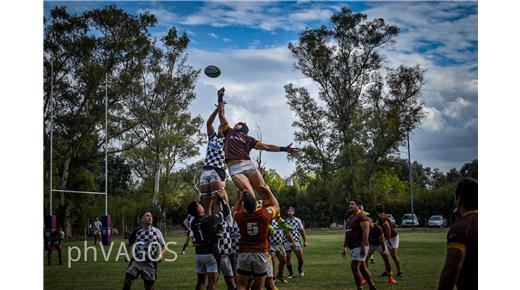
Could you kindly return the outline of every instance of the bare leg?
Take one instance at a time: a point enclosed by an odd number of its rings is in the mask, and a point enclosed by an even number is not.
[[[127,290],[131,289],[132,285],[134,280],[130,279],[125,277],[124,283],[123,290]]]
[[[283,274],[286,261],[286,256],[285,256],[278,252],[276,252],[276,255],[279,261],[278,272],[277,276],[283,277]],[[274,267],[274,263],[273,264],[273,269]],[[272,260],[274,261],[274,259]]]
[[[256,192],[261,196],[265,203],[268,199],[268,196],[264,191],[261,186],[266,186],[266,184],[259,170],[255,169],[254,171],[248,173],[247,176],[251,185]]]
[[[210,185],[208,184],[204,184],[199,186],[199,190],[201,194],[201,198],[200,201],[204,209],[204,214],[206,215],[210,215],[211,213],[211,197],[207,196],[210,192]]]
[[[288,270],[288,275],[291,276],[293,275],[293,271],[291,259],[291,252],[293,251],[287,251],[286,261],[286,265]]]
[[[298,261],[298,272],[301,274],[303,271],[303,267],[304,259],[303,250],[301,249],[294,251]]]
[[[196,290],[202,290],[205,284],[206,280],[206,273],[200,274],[202,273],[197,273],[197,279]]]
[[[208,283],[207,290],[216,290],[216,284],[218,279],[219,273],[208,273]]]
[[[265,279],[265,288],[268,290],[273,290],[275,289],[275,285],[274,278],[272,277],[270,277]]]
[[[369,250],[367,254],[367,260],[368,258],[369,257],[374,253],[374,250]],[[368,267],[368,263],[365,262],[367,269]]]
[[[237,277],[237,290],[245,290],[249,289],[250,284],[249,280],[250,281],[249,277],[238,274]]]
[[[236,285],[234,276],[230,276],[228,277],[224,276],[224,279],[226,284],[228,288],[228,289],[232,289],[236,288]]]
[[[372,279],[371,274],[368,269],[366,265],[366,262],[361,262],[359,268],[360,272],[369,285],[371,286],[375,285],[374,281]]]
[[[240,174],[238,175],[236,175],[232,178],[239,191],[244,191],[254,195],[254,192],[250,182],[246,175]]]
[[[258,290],[262,290],[264,289],[265,279],[266,281],[266,276],[262,276],[264,277],[254,277],[253,280],[253,288],[251,289]]]
[[[352,261],[351,264],[351,268],[356,285],[356,286],[359,290],[361,287],[361,283],[362,277],[360,271],[360,264],[365,263],[362,261]]]
[[[388,253],[388,252],[384,253],[381,253],[381,256],[383,260],[385,265],[385,269],[389,277],[390,276],[392,275],[390,260],[390,257]]]
[[[400,272],[402,271],[401,266],[400,260],[397,254],[397,248],[395,248],[390,250],[390,253],[396,265],[397,271]]]

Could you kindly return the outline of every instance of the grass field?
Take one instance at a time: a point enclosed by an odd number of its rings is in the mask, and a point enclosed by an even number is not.
[[[401,230],[399,254],[406,275],[398,279],[399,285],[389,285],[384,277],[378,276],[385,269],[381,258],[376,254],[376,264],[369,265],[379,289],[407,289],[411,290],[436,289],[438,279],[446,253],[446,230],[410,231]],[[287,284],[276,284],[281,289],[297,289],[301,290],[322,289],[355,289],[352,275],[349,269],[349,260],[344,260],[341,256],[341,250],[343,235],[339,232],[311,231],[309,235],[309,247],[305,249],[305,278],[296,277]],[[121,239],[115,239],[115,245],[109,262],[104,262],[101,251],[98,251],[98,262],[93,262],[93,250],[89,254],[88,261],[84,263],[83,258],[79,261],[71,264],[71,269],[67,265],[67,247],[76,246],[83,248],[83,242],[63,242],[64,266],[57,265],[57,254],[53,253],[53,265],[47,266],[44,253],[44,289],[70,290],[75,289],[94,290],[121,289],[127,263],[121,260],[114,262]],[[195,284],[194,259],[194,249],[190,247],[185,256],[178,256],[177,261],[160,264],[155,289],[159,290],[168,289],[194,289]],[[179,253],[185,238],[180,233],[165,239],[179,243],[172,249]],[[134,285],[133,289],[143,289],[142,280],[138,279]],[[224,281],[220,279],[218,289],[226,289]]]

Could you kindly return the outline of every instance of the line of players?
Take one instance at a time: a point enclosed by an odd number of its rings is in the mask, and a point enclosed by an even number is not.
[[[368,217],[368,213],[364,212],[362,203],[358,200],[352,198],[349,202],[349,208],[348,213],[345,219],[345,234],[342,254],[343,258],[347,258],[347,252],[350,252],[351,260],[351,268],[357,289],[362,289],[362,285],[367,284],[371,290],[377,289],[368,268],[367,258],[373,255],[375,251],[379,252],[385,264],[385,271],[380,276],[388,276],[388,282],[393,284],[397,283],[392,274],[390,259],[391,256],[397,268],[397,277],[403,275],[400,260],[397,253],[399,245],[399,236],[397,232],[386,215],[384,205],[379,203],[376,207],[378,215],[376,224],[372,219]]]

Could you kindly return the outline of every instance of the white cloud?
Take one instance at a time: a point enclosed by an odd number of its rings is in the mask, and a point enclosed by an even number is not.
[[[167,10],[163,9],[138,9],[137,12],[139,14],[147,12],[156,16],[158,23],[159,26],[167,26],[172,23],[178,22],[181,18],[176,14]]]
[[[245,26],[251,28],[257,28],[268,31],[272,31],[279,29],[290,31],[295,31],[302,30],[307,26],[306,22],[320,20],[327,21],[333,12],[329,7],[323,7],[319,5],[315,5],[311,7],[307,5],[301,6],[293,6],[295,12],[288,15],[286,10],[282,9],[278,3],[269,1],[233,2],[215,2],[205,2],[203,7],[199,11],[184,18],[181,23],[187,25],[210,25],[216,27],[239,26]]]
[[[425,106],[424,111],[426,115],[425,119],[422,124],[421,128],[432,131],[440,131],[445,125],[445,123],[443,119],[442,114],[440,111],[433,107],[426,107]]]
[[[207,35],[213,38],[217,39],[220,37],[214,33],[207,33]]]
[[[318,8],[311,8],[313,9],[306,10],[299,12],[289,14],[288,18],[291,20],[295,21],[299,21],[303,22],[307,21],[324,20],[330,19],[331,16],[333,12],[329,10],[326,10]]]
[[[459,97],[453,102],[448,102],[447,106],[444,108],[443,113],[447,116],[451,118],[456,118],[461,114],[462,110],[463,110],[471,106],[471,102]]]

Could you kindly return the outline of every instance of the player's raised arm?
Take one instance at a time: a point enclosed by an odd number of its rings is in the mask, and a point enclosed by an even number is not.
[[[218,108],[216,108],[209,117],[206,124],[207,128],[207,132],[208,138],[214,135],[215,134],[215,130],[213,124],[214,121],[216,117],[218,112]]]
[[[273,152],[287,152],[291,154],[296,154],[299,152],[299,148],[296,148],[292,147],[292,143],[287,146],[282,146],[267,144],[261,142],[257,142],[254,148],[258,150],[263,150]]]
[[[222,127],[223,132],[229,128],[229,125],[227,119],[225,115],[225,102],[223,101],[223,97],[225,92],[225,88],[223,87],[218,91],[217,96],[218,94],[218,104],[217,108],[219,117],[220,125],[223,126],[227,125],[226,127]]]
[[[275,217],[280,211],[280,207],[278,202],[274,195],[272,193],[268,186],[269,185],[263,184],[265,185],[260,185],[261,188],[267,197],[267,201],[264,201],[263,205],[265,206],[263,207],[272,207],[275,211],[275,213],[273,213],[273,217]]]

